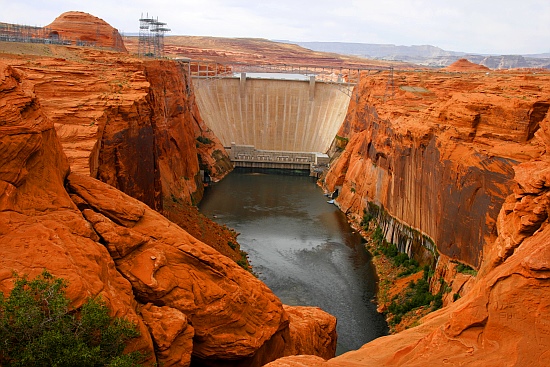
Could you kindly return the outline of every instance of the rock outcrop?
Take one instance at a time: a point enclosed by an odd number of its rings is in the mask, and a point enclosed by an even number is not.
[[[348,115],[338,135],[349,140],[345,150],[332,167],[325,179],[326,189],[331,192],[339,189],[338,203],[343,211],[353,216],[359,222],[364,210],[369,210],[368,201],[375,204],[396,220],[384,229],[388,241],[399,243],[398,227],[411,227],[421,234],[431,238],[439,253],[478,268],[481,264],[483,247],[496,239],[496,222],[499,211],[507,195],[511,193],[510,182],[514,175],[513,166],[540,156],[545,148],[534,135],[548,111],[550,94],[548,75],[534,75],[530,73],[470,73],[450,74],[442,72],[394,72],[393,76],[385,74],[364,76],[351,101]],[[400,248],[414,255],[412,246],[404,245]],[[388,80],[396,86],[388,89]]]
[[[444,68],[443,70],[449,71],[462,72],[473,72],[478,71],[483,72],[483,71],[487,72],[491,70],[487,66],[476,64],[471,62],[466,59],[463,58],[456,61],[450,65]]]
[[[334,331],[335,319],[319,310],[304,309],[300,314],[292,313],[292,322],[279,300],[263,283],[231,260],[197,239],[147,205],[123,193],[113,186],[86,175],[71,172],[70,165],[58,136],[68,136],[53,122],[61,123],[64,119],[53,113],[53,106],[43,107],[41,103],[54,103],[41,96],[48,83],[37,82],[36,70],[17,65],[17,60],[9,60],[13,65],[0,64],[0,230],[0,290],[7,293],[13,285],[14,271],[32,277],[46,269],[55,276],[64,278],[69,282],[68,296],[71,300],[71,307],[78,308],[90,297],[102,297],[114,315],[126,318],[137,324],[141,335],[130,343],[128,350],[138,350],[148,354],[148,363],[157,362],[165,366],[189,366],[192,360],[194,365],[259,366],[295,350],[315,351],[328,357],[335,347]],[[303,328],[319,332],[319,341],[310,337],[311,347],[304,344],[306,339],[292,335],[307,335]],[[169,109],[170,105],[162,103],[175,97],[151,93],[161,108]],[[176,146],[182,136],[171,134],[167,127],[164,131]],[[132,127],[120,129],[120,144],[127,131]],[[189,129],[192,137],[184,136],[195,146],[193,129]],[[87,106],[92,117],[99,112]],[[75,124],[75,131],[84,126]]]
[[[179,320],[185,315],[194,329],[193,344],[193,357],[199,360],[239,360],[244,358],[271,359],[282,354],[284,346],[284,333],[288,333],[288,319],[279,300],[264,284],[226,257],[197,240],[165,218],[142,203],[122,193],[113,187],[87,176],[72,174],[67,177],[67,188],[73,200],[99,237],[99,242],[105,245],[114,261],[117,269],[130,283],[137,301],[141,304],[166,307],[155,309],[155,313],[164,314],[158,320],[170,317]],[[257,351],[268,342],[273,348],[264,347],[272,354],[256,356]],[[151,317],[148,322],[149,326],[156,319]],[[179,332],[185,332],[185,327]]]
[[[50,24],[46,28],[50,31],[49,38],[59,38],[70,41],[76,45],[80,45],[109,48],[121,52],[127,52],[125,45],[119,32],[105,21],[99,18],[84,12],[74,11],[70,11],[62,14],[58,17]]]
[[[270,363],[269,367],[316,366],[322,367],[459,365],[478,366],[545,366],[549,357],[548,346],[550,295],[548,239],[550,235],[548,223],[550,188],[548,175],[550,163],[547,153],[550,143],[549,128],[550,76],[530,73],[474,73],[452,77],[444,73],[395,75],[399,89],[387,94],[382,104],[388,76],[365,78],[339,136],[350,137],[348,145],[325,180],[328,188],[342,187],[338,202],[352,217],[360,218],[368,200],[377,203],[396,219],[433,238],[439,252],[439,276],[444,277],[444,266],[452,271],[452,259],[475,265],[479,270],[474,282],[458,275],[456,289],[464,287],[461,298],[424,318],[419,326],[370,342],[359,349],[326,361],[313,357],[289,357]],[[464,233],[470,233],[468,242],[464,240]],[[481,231],[474,235],[471,226]]]
[[[91,50],[74,50],[75,61],[42,58],[31,63],[9,60],[13,66],[24,74],[25,87],[32,90],[42,106],[45,114],[54,122],[73,172],[90,175],[114,186],[158,210],[162,210],[164,200],[176,200],[187,203],[198,202],[204,191],[199,169],[206,169],[214,180],[220,179],[232,169],[226,152],[212,132],[204,124],[195,105],[189,77],[177,62],[150,60],[146,61],[107,54]],[[210,144],[201,144],[195,138],[204,137]]]
[[[18,56],[4,55],[4,60],[18,70],[25,88],[37,98],[45,115],[53,122],[73,172],[93,176],[116,187],[168,216],[193,234],[235,260],[241,259],[241,253],[227,246],[228,238],[234,239],[235,234],[200,216],[190,205],[198,202],[203,193],[202,171],[216,182],[233,169],[228,155],[219,141],[205,125],[196,106],[191,83],[184,67],[173,61],[140,60],[124,54],[115,54],[92,49],[50,45],[51,52],[61,57]]]
[[[326,359],[332,358],[336,352],[336,342],[337,338],[336,325],[336,318],[323,311],[319,308],[313,307],[287,306],[285,304],[284,308],[290,320],[290,337],[291,343],[288,343],[285,349],[285,356],[296,355],[314,355]]]
[[[13,271],[33,277],[46,268],[54,275],[66,279],[69,283],[67,294],[75,308],[80,307],[87,298],[101,296],[108,304],[114,315],[127,318],[138,325],[142,337],[133,342],[131,349],[152,353],[153,344],[146,327],[136,312],[137,305],[129,282],[119,274],[105,247],[98,242],[99,238],[90,225],[82,216],[64,189],[64,181],[69,172],[69,164],[63,153],[52,122],[43,113],[37,100],[23,90],[21,86],[21,75],[11,67],[0,63],[0,114],[2,118],[0,125],[0,239],[1,264],[0,285],[2,292],[12,288]]]

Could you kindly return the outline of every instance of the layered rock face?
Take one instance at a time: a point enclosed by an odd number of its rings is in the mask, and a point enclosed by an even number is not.
[[[202,167],[216,180],[221,178],[231,170],[229,159],[219,141],[204,124],[198,112],[188,77],[177,62],[148,60],[144,62],[118,54],[112,55],[93,50],[72,50],[73,60],[40,58],[28,63],[12,59],[6,60],[24,74],[25,87],[32,89],[42,106],[45,114],[53,121],[73,171],[100,179],[155,208],[161,210],[166,199],[189,203],[198,201],[202,197],[203,186],[199,172]],[[200,136],[207,138],[210,144],[201,144],[195,139]]]
[[[116,187],[168,216],[193,234],[235,260],[241,259],[241,254],[227,245],[229,239],[236,235],[202,217],[189,205],[199,201],[203,193],[201,170],[215,181],[225,176],[232,168],[228,155],[219,141],[205,125],[197,109],[191,83],[184,67],[175,62],[136,59],[126,55],[85,48],[65,47],[50,45],[50,52],[60,57],[55,58],[32,55],[23,56],[3,55],[3,59],[19,71],[25,89],[31,91],[40,102],[44,113],[53,122],[71,166],[71,171],[95,177]]]
[[[143,203],[92,177],[70,172],[70,166],[55,131],[53,122],[41,107],[36,91],[20,69],[0,63],[0,189],[0,246],[2,269],[0,273],[0,289],[5,292],[12,288],[13,271],[33,277],[44,269],[69,281],[68,294],[72,307],[78,308],[89,297],[101,296],[115,315],[136,322],[142,336],[132,341],[128,349],[149,352],[149,362],[169,366],[189,366],[191,359],[195,365],[258,366],[304,347],[303,326],[320,333],[320,342],[310,339],[314,349],[323,353],[334,349],[335,319],[318,310],[285,311],[277,297],[262,283],[229,259],[197,239]],[[296,327],[289,327],[289,313]]]
[[[471,282],[462,298],[422,319],[420,326],[370,342],[361,348],[325,362],[313,357],[289,357],[273,362],[267,366],[424,366],[428,365],[507,366],[543,366],[547,364],[550,299],[549,276],[550,252],[547,245],[550,234],[548,223],[550,187],[548,174],[549,170],[550,118],[548,114],[550,76],[524,72],[488,74],[484,72],[461,74],[437,73],[433,75],[395,75],[399,89],[395,90],[394,99],[381,103],[386,84],[383,79],[374,80],[364,79],[367,104],[358,103],[350,108],[350,118],[340,134],[352,136],[346,149],[326,180],[330,188],[342,184],[341,206],[360,217],[364,200],[376,200],[399,219],[412,224],[434,238],[442,257],[475,263],[464,251],[447,252],[453,246],[441,246],[443,226],[450,226],[456,231],[471,231],[464,223],[464,217],[478,217],[478,223],[493,223],[494,232],[483,230],[478,241],[460,242],[460,235],[454,235],[453,244],[460,246],[474,245],[482,254],[478,259],[479,271],[475,282]],[[416,214],[433,219],[418,222],[404,210],[393,211],[396,207],[386,196],[387,191],[399,194],[410,206],[449,198],[453,192],[463,192],[464,200],[450,201],[448,205],[426,207]],[[460,213],[454,206],[475,208],[476,198],[493,195],[494,199],[486,201],[486,215]],[[409,166],[409,173],[396,166],[400,159],[412,161],[408,156],[416,156],[417,161],[431,163]],[[409,183],[407,194],[394,189],[403,180]],[[445,210],[454,212],[454,221],[445,220]],[[439,158],[426,161],[425,157],[436,153]],[[472,185],[478,187],[474,196],[468,189]],[[456,180],[441,181],[446,176],[454,176]],[[437,226],[422,226],[436,220]],[[415,194],[420,188],[428,194]],[[405,145],[406,149],[397,149],[396,145]],[[448,172],[443,176],[438,170]]]
[[[513,167],[519,163],[539,156],[545,149],[534,135],[550,106],[549,99],[548,75],[534,75],[530,73],[497,73],[474,72],[466,73],[434,72],[397,72],[390,74],[365,75],[352,100],[347,118],[339,133],[341,137],[349,138],[349,143],[339,159],[332,166],[325,180],[326,188],[331,192],[340,187],[340,195],[337,200],[342,210],[359,219],[368,208],[367,202],[371,202],[383,208],[397,222],[385,227],[387,240],[399,243],[399,227],[410,227],[427,236],[437,245],[437,251],[441,254],[479,268],[484,245],[494,242],[496,235],[496,219],[504,199],[511,191],[510,181],[513,177]],[[412,255],[420,250],[409,246],[405,249]]]
[[[50,30],[50,38],[57,36],[63,39],[72,41],[76,44],[87,45],[91,45],[97,47],[104,47],[123,52],[127,51],[121,36],[117,30],[103,20],[84,12],[70,11],[62,14],[46,27]]]
[[[130,283],[119,274],[105,247],[98,242],[99,238],[90,225],[82,216],[63,186],[65,178],[69,172],[69,165],[63,153],[52,122],[45,116],[36,100],[29,93],[25,93],[20,85],[21,75],[11,67],[0,63],[0,113],[2,120],[0,127],[0,226],[1,276],[0,285],[4,292],[12,287],[13,271],[33,277],[46,268],[56,276],[65,278],[69,281],[68,295],[74,307],[80,307],[88,297],[101,296],[109,305],[114,315],[127,318],[137,324],[142,335],[130,348],[152,353],[153,345],[146,327],[136,312],[137,304],[134,299]]]

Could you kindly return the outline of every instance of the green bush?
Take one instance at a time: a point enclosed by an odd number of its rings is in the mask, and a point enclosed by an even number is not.
[[[443,304],[442,298],[443,294],[441,291],[435,295],[432,295],[429,289],[429,284],[428,280],[429,276],[429,267],[425,267],[424,272],[424,277],[418,280],[417,282],[411,281],[403,293],[393,298],[385,313],[392,314],[391,325],[397,325],[405,314],[414,309],[425,306],[431,306],[432,311],[441,308]]]
[[[457,267],[456,268],[457,272],[466,274],[474,276],[477,276],[477,271],[471,267],[465,264],[459,262],[455,262],[457,263]]]
[[[212,143],[211,139],[208,138],[201,135],[196,138],[196,140],[202,144],[208,145]]]
[[[380,227],[378,225],[375,230],[372,236],[372,239],[376,245],[381,246],[384,240],[384,236],[382,231]]]
[[[138,352],[123,354],[126,342],[139,335],[136,326],[129,321],[119,318],[110,318],[108,308],[102,300],[89,299],[79,311],[70,311],[69,306],[70,301],[65,294],[66,282],[45,271],[32,280],[16,275],[15,286],[7,299],[0,291],[0,366],[111,366],[124,367],[137,366],[143,356]]]
[[[369,226],[370,222],[375,218],[369,213],[365,211],[362,219],[360,223],[360,226],[365,230],[367,230]]]

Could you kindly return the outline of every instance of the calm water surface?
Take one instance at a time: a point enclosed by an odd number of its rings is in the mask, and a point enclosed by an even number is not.
[[[337,317],[338,321],[338,354],[361,347],[365,343],[387,333],[387,326],[382,315],[376,313],[376,306],[372,301],[376,288],[376,276],[368,253],[364,248],[361,237],[350,228],[344,215],[333,205],[327,203],[327,199],[311,177],[252,173],[234,171],[222,181],[208,188],[200,207],[201,212],[222,224],[226,224],[240,233],[238,240],[243,250],[248,252],[250,262],[255,272],[285,304],[294,305],[317,306]]]

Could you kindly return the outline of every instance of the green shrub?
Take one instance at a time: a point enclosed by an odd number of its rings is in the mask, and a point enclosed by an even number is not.
[[[208,145],[212,143],[211,139],[208,138],[201,135],[196,138],[196,140],[202,144]]]
[[[381,229],[378,225],[375,230],[372,236],[372,240],[374,241],[376,245],[380,246],[384,240],[384,237]]]
[[[392,243],[388,243],[384,240],[382,244],[380,245],[380,249],[383,254],[390,258],[395,258],[399,253],[396,245]]]
[[[475,270],[471,267],[465,264],[459,262],[455,262],[457,263],[457,267],[456,268],[457,272],[466,274],[474,276],[477,276],[477,271]]]
[[[246,252],[241,250],[240,252],[241,258],[236,261],[237,264],[245,270],[249,271],[251,270],[249,266],[247,258],[247,254]]]
[[[443,304],[442,297],[444,292],[440,292],[435,295],[432,295],[429,289],[429,284],[428,280],[429,276],[429,268],[427,265],[424,269],[424,277],[415,282],[413,281],[409,282],[408,287],[399,296],[395,296],[388,307],[386,313],[393,315],[390,322],[393,325],[398,324],[406,313],[419,307],[430,306],[432,311],[441,308]]]
[[[69,306],[70,301],[65,294],[66,282],[45,271],[32,280],[16,275],[15,286],[7,299],[0,291],[0,366],[111,366],[124,367],[137,366],[143,356],[138,352],[123,355],[126,341],[140,335],[136,326],[129,321],[119,318],[110,318],[108,308],[102,300],[89,299],[79,311],[70,311]]]
[[[369,213],[365,211],[362,219],[360,223],[360,226],[365,230],[367,230],[369,226],[370,222],[375,218]]]
[[[392,259],[395,266],[398,266],[405,265],[406,262],[408,266],[409,260],[409,256],[405,253],[397,253],[393,259]],[[397,251],[397,247],[395,245],[395,247]]]

